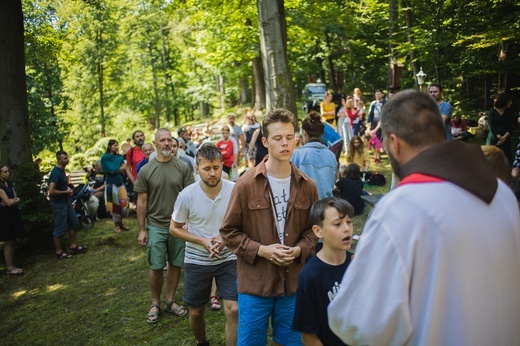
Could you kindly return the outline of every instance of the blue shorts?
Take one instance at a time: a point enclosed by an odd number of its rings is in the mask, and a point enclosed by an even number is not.
[[[64,237],[68,229],[79,230],[79,221],[75,211],[71,203],[69,202],[65,203],[61,203],[51,202],[51,206],[53,211],[53,214],[55,229],[53,233],[53,236],[60,239]]]
[[[267,336],[269,319],[271,318],[271,324],[273,331],[273,341],[286,346],[300,346],[302,345],[300,332],[291,329],[294,313],[296,298],[296,294],[289,296],[263,297],[240,293],[238,295],[238,331],[237,346],[263,346],[267,345]]]
[[[184,267],[185,246],[185,242],[171,235],[168,229],[147,225],[148,233],[148,241],[147,258],[150,270],[161,270],[165,267],[167,259],[171,265],[179,267]]]

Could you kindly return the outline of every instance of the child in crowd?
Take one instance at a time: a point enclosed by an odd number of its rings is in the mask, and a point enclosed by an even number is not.
[[[369,194],[363,191],[364,184],[361,179],[360,167],[355,162],[347,166],[343,165],[340,168],[340,179],[336,183],[333,191],[334,195],[342,198],[350,203],[354,207],[355,215],[358,215],[362,213],[365,207],[365,203],[361,198],[362,195]]]
[[[328,324],[327,307],[339,289],[344,274],[354,255],[349,251],[353,234],[352,218],[354,214],[354,209],[349,203],[342,199],[334,197],[328,197],[315,202],[310,211],[310,219],[314,234],[323,241],[323,248],[309,260],[301,272],[298,281],[296,304],[292,329],[301,332],[303,345],[345,345],[332,331]]]
[[[382,145],[380,140],[377,135],[377,131],[379,130],[380,126],[380,122],[379,122],[375,129],[366,132],[365,136],[368,143],[366,147],[370,150],[372,147],[374,151],[374,163],[380,163],[381,161],[380,152],[382,148]]]
[[[222,157],[223,171],[229,176],[232,168],[237,168],[237,158],[234,152],[234,144],[230,137],[230,128],[226,125],[221,129],[222,135],[222,139],[218,142],[216,146],[222,152]]]

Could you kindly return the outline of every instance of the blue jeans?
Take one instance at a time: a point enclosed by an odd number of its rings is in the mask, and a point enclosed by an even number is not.
[[[238,329],[237,346],[263,346],[267,345],[267,338],[268,324],[270,317],[273,331],[273,340],[278,343],[287,346],[302,346],[300,333],[291,329],[294,314],[296,295],[287,296],[267,297],[256,296],[242,293],[238,293]]]

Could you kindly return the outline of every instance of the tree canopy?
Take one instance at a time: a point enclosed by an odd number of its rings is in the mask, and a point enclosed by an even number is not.
[[[392,82],[389,76],[389,62],[402,67],[401,89],[417,87],[415,78],[419,65],[427,74],[427,82],[441,83],[446,90],[445,95],[460,113],[475,113],[489,106],[489,96],[501,88],[511,88],[511,81],[518,80],[520,32],[519,3],[504,0],[476,1],[361,0],[286,0],[249,2],[236,0],[101,0],[91,1],[69,0],[32,0],[23,2],[28,103],[34,151],[63,149],[82,153],[104,137],[125,138],[136,128],[173,127],[192,120],[206,121],[209,115],[218,115],[236,106],[265,108],[259,94],[273,91],[273,85],[266,84],[267,92],[258,80],[273,78],[265,60],[262,71],[258,72],[263,33],[259,23],[259,9],[263,3],[277,4],[284,18],[283,38],[288,62],[286,89],[283,93],[294,93],[299,108],[301,91],[310,80],[319,78],[333,89],[349,93],[358,86],[370,100],[374,88],[387,89]]]

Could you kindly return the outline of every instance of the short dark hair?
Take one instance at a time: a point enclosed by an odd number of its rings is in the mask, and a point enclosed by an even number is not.
[[[56,154],[56,159],[59,160],[60,158],[60,156],[64,155],[68,155],[65,151],[61,150],[59,151],[57,151]]]
[[[342,177],[353,179],[360,179],[360,167],[357,163],[352,163],[347,166],[343,165],[340,168],[340,173]]]
[[[213,143],[207,142],[201,145],[198,149],[196,156],[196,166],[199,166],[200,160],[201,158],[211,161],[218,159],[222,160],[222,155],[220,151]]]
[[[382,109],[380,115],[383,137],[386,137],[393,133],[405,142],[412,147],[417,148],[426,147],[431,145],[445,142],[445,129],[438,105],[435,101],[429,94],[414,90],[407,90],[397,94],[388,101]]]
[[[264,138],[268,138],[269,132],[268,127],[270,124],[279,122],[284,123],[290,123],[294,126],[295,117],[293,113],[288,110],[284,108],[277,108],[269,111],[263,121],[262,126],[262,130]]]
[[[324,125],[321,121],[321,116],[315,111],[311,111],[306,118],[302,121],[302,130],[305,130],[310,139],[319,139],[323,135],[324,131]]]
[[[430,84],[428,88],[428,91],[431,87],[435,87],[438,88],[440,92],[443,92],[443,89],[441,85],[437,83],[432,83],[434,84]]]
[[[353,218],[355,214],[354,208],[350,203],[345,200],[341,198],[335,197],[327,197],[322,199],[315,202],[311,208],[309,216],[310,218],[311,225],[323,226],[323,222],[325,218],[325,212],[327,208],[334,208],[337,210],[340,217],[343,218],[346,216]]]
[[[142,133],[144,136],[144,132],[140,130],[135,130],[137,131],[134,131],[132,135],[132,139],[134,139],[135,135],[138,133]]]

